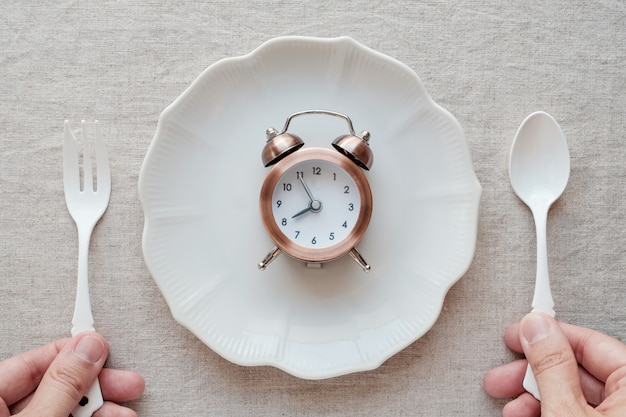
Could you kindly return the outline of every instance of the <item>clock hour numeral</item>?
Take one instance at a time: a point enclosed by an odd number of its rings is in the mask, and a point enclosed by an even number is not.
[[[354,211],[354,205],[353,203],[349,203],[348,206],[348,210],[350,211]]]
[[[314,244],[318,244],[317,243],[316,237],[313,237],[311,241],[311,244],[316,245]]]
[[[300,233],[299,229],[298,231],[297,229],[295,232],[295,238],[297,239]]]
[[[316,166],[312,167],[313,176],[314,175],[321,175],[321,167],[314,167]]]
[[[277,208],[279,208],[282,204],[282,200],[277,200],[276,203]]]
[[[331,240],[331,241],[335,239],[335,235],[334,232],[331,232],[329,236],[329,240]]]
[[[292,184],[290,183],[283,183],[283,191],[291,191],[292,189]]]
[[[304,177],[304,172],[302,171],[296,171],[296,179],[298,179],[299,181],[299,179]]]
[[[344,221],[344,222],[341,227],[346,228],[348,227],[347,221]]]
[[[350,193],[349,189],[350,191],[350,187],[346,185],[345,187],[344,185],[344,194],[348,194]]]
[[[286,218],[282,218],[281,223],[284,227],[285,226],[287,225],[287,220]]]

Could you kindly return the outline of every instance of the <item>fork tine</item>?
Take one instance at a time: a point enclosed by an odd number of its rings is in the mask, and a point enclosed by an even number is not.
[[[109,163],[106,148],[102,139],[99,122],[96,119],[95,124],[95,143],[96,153],[97,175],[97,192],[100,193],[110,194],[111,188],[111,180]]]
[[[86,125],[86,121],[82,119],[81,124],[81,141],[83,153],[83,159],[82,157],[83,167],[83,191],[93,191],[93,176],[92,165],[89,142],[88,139]]]
[[[63,159],[63,177],[65,190],[80,189],[80,177],[78,153],[77,141],[71,129],[69,121],[65,119],[64,124],[64,136]]]

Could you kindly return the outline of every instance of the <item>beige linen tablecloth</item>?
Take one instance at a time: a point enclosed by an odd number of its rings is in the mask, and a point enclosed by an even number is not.
[[[566,192],[550,212],[548,231],[549,259],[557,313],[561,320],[598,329],[626,341],[626,289],[624,284],[626,236],[626,3],[618,0],[596,1],[459,2],[439,1],[251,1],[247,2],[15,1],[3,2],[0,30],[0,359],[68,335],[73,307],[77,248],[75,227],[65,207],[62,183],[62,120],[100,119],[109,151],[114,184],[109,209],[95,231],[91,247],[92,299],[96,325],[112,344],[108,366],[135,370],[146,376],[146,395],[130,405],[142,416],[277,416],[281,415],[368,416],[499,416],[504,402],[488,398],[481,386],[483,372],[514,358],[501,341],[505,326],[529,311],[535,272],[535,233],[530,212],[512,193],[508,179],[508,151],[517,128],[526,114],[545,109],[559,121],[570,145],[572,173]],[[350,36],[363,44],[399,60],[417,72],[433,99],[454,114],[464,129],[483,191],[476,253],[470,269],[450,291],[438,321],[427,334],[375,370],[321,381],[303,381],[271,367],[239,367],[218,356],[173,319],[165,302],[147,270],[141,252],[143,214],[136,189],[140,167],[156,129],[158,115],[208,66],[223,58],[248,53],[264,41],[280,35]]]

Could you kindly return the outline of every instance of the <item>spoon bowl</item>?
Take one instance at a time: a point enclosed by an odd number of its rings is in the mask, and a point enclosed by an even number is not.
[[[522,201],[531,208],[540,201],[549,206],[562,194],[568,182],[570,170],[570,157],[567,142],[560,127],[554,118],[545,112],[536,112],[529,115],[522,123],[516,134],[511,151],[509,169],[511,184],[515,192]]]
[[[568,182],[570,171],[570,157],[567,142],[561,128],[553,117],[544,112],[536,112],[529,115],[521,124],[514,139],[510,154],[509,171],[511,184],[518,197],[531,209],[536,227],[537,243],[537,271],[534,295],[532,303],[533,310],[555,316],[554,305],[551,293],[548,269],[546,234],[547,217],[550,206],[561,196]],[[539,391],[532,370],[529,365],[523,382],[524,388],[540,400]]]

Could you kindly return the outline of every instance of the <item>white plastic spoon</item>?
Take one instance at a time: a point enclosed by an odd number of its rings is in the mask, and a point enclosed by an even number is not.
[[[516,194],[532,211],[536,227],[537,243],[537,271],[534,296],[532,303],[533,310],[555,316],[554,305],[549,282],[546,236],[547,217],[550,206],[557,200],[566,187],[570,172],[570,157],[567,142],[560,127],[554,118],[545,112],[535,112],[526,117],[520,126],[514,139],[510,155],[509,166],[510,181]],[[537,384],[529,365],[523,383],[524,388],[540,400]]]

